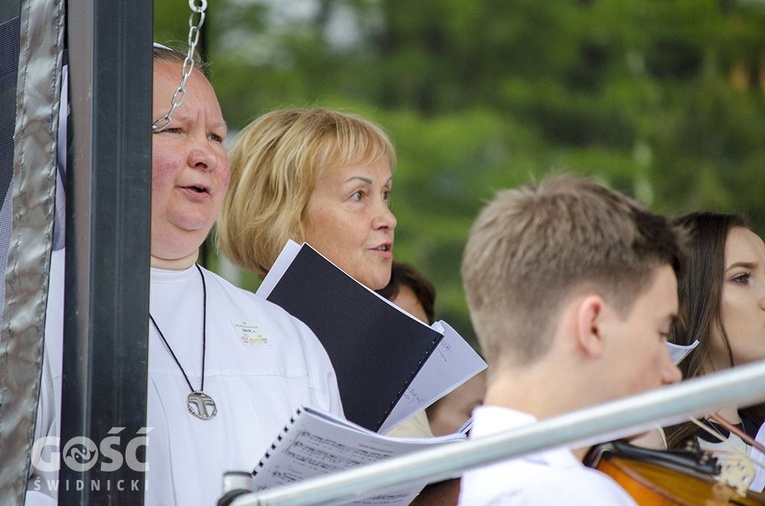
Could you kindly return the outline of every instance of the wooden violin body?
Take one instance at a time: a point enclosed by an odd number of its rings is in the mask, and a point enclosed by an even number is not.
[[[613,442],[600,445],[592,449],[585,460],[586,464],[608,475],[630,494],[639,505],[673,505],[694,506],[761,505],[765,504],[765,495],[748,492],[746,496],[742,496],[733,488],[718,482],[713,477],[720,471],[716,459],[705,453],[651,450],[637,447],[621,442]]]

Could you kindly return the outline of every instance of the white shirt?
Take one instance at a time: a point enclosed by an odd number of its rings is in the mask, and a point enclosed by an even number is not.
[[[583,465],[569,449],[555,449],[482,467],[466,472],[462,478],[459,504],[466,506],[493,505],[532,505],[635,506],[635,501],[607,475]],[[474,439],[535,423],[536,419],[528,414],[496,406],[483,406],[475,409],[470,439]]]
[[[232,285],[212,272],[203,269],[207,291],[207,336],[204,392],[215,400],[218,412],[211,420],[198,420],[187,411],[186,398],[191,391],[184,376],[154,327],[150,323],[147,422],[148,427],[146,504],[160,506],[214,504],[221,495],[223,473],[230,470],[251,471],[300,405],[306,405],[343,416],[334,370],[323,347],[308,327],[275,305]],[[201,387],[203,306],[202,281],[195,266],[183,271],[151,270],[150,311],[196,390]],[[61,388],[63,277],[63,254],[54,253],[49,298],[43,378],[36,437],[59,434],[59,404]],[[34,475],[29,483],[28,490],[46,492],[45,479],[57,479],[56,472],[35,472],[44,479],[35,486]],[[35,493],[28,495],[27,504],[47,504],[35,501]],[[122,433],[122,437],[141,436]]]
[[[754,491],[761,492],[765,489],[765,454],[756,448],[752,447],[749,452],[749,455],[753,462],[756,472],[755,477],[750,485],[749,489]],[[758,443],[765,445],[765,425],[761,425],[756,435],[755,440]]]

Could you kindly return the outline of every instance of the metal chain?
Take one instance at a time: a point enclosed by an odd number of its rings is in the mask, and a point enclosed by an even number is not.
[[[180,84],[172,96],[170,108],[166,114],[156,120],[152,125],[153,132],[161,132],[169,126],[173,112],[180,106],[185,96],[185,89],[187,80],[194,68],[194,62],[193,58],[199,38],[200,32],[205,19],[205,11],[207,7],[207,0],[199,0],[199,4],[193,0],[189,0],[189,5],[191,12],[189,17],[188,50],[187,54],[182,66]],[[195,22],[196,15],[200,18]]]

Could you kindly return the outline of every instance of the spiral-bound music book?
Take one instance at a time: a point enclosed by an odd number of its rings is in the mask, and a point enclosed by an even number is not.
[[[253,491],[257,492],[319,476],[335,473],[410,453],[422,449],[465,440],[465,433],[459,432],[451,435],[431,438],[400,438],[384,436],[327,413],[306,407],[301,407],[284,428],[253,471]],[[356,500],[352,505],[384,505],[388,506],[409,505],[426,484],[417,485],[393,488],[375,492],[373,496]]]
[[[299,245],[291,241],[285,247],[256,293],[280,306],[305,323],[316,335],[326,350],[335,370],[344,413],[347,419],[369,430],[384,433],[449,392],[486,367],[485,362],[455,330],[443,321],[430,326],[419,320],[355,280],[307,244]]]

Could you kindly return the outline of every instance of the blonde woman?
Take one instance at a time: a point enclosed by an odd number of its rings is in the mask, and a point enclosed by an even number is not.
[[[259,117],[240,133],[230,151],[231,183],[217,226],[217,247],[235,264],[262,277],[268,272],[288,239],[309,244],[358,281],[373,290],[383,289],[390,280],[393,257],[394,231],[398,222],[389,207],[396,159],[395,149],[388,135],[380,126],[360,116],[319,107],[277,110]],[[389,434],[413,437],[433,437],[424,410],[393,429]],[[453,480],[446,486],[428,487],[416,501],[435,504],[455,504],[458,490]]]

